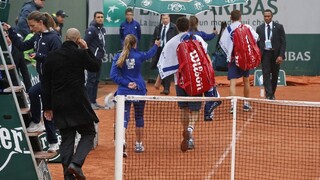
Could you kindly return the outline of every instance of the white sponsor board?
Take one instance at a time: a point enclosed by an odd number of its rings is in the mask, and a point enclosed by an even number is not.
[[[214,10],[216,13],[216,19],[219,29],[221,21],[226,21],[230,20],[230,13],[233,9],[237,9],[241,11],[243,15],[242,18],[243,22],[249,24],[255,28],[259,25],[263,23],[263,11],[266,9],[270,9],[274,14],[274,20],[279,22],[284,25],[287,34],[320,34],[320,21],[316,20],[318,9],[320,5],[320,0],[310,0],[306,1],[298,0],[250,0],[246,5],[235,5],[223,7],[215,7]],[[150,13],[146,11],[135,9],[135,15],[134,19],[138,21],[141,25],[142,30],[142,34],[153,34],[154,26],[158,24],[160,20],[160,16],[154,13]],[[200,25],[199,29],[207,32],[211,32],[213,27],[213,11],[209,11],[197,15]],[[89,18],[92,20],[91,14],[97,10],[103,10],[103,7],[95,5],[98,0],[89,1],[90,5],[90,14]],[[109,34],[118,34],[119,30],[117,27],[107,28]],[[121,7],[119,3],[117,7]]]
[[[216,20],[218,24],[222,21],[226,21],[230,20],[230,12],[234,9],[239,9],[242,13],[242,19],[244,23],[251,25],[255,29],[259,25],[263,23],[263,11],[266,9],[270,9],[274,15],[273,20],[277,21],[282,24],[283,24],[286,32],[286,34],[320,34],[320,21],[314,20],[317,15],[318,10],[317,10],[320,5],[320,0],[310,0],[306,1],[296,0],[292,0],[288,1],[284,0],[250,0],[248,4],[242,5],[236,5],[224,7],[215,7],[216,16]],[[206,32],[212,31],[213,23],[213,12],[206,12],[198,15],[200,25],[200,29]],[[220,27],[219,25],[216,27]]]

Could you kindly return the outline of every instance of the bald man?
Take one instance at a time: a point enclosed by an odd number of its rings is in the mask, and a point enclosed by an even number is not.
[[[61,48],[48,54],[47,60],[44,66],[45,90],[45,97],[43,105],[45,118],[52,120],[54,117],[54,122],[56,126],[60,131],[62,139],[60,147],[60,151],[65,179],[86,179],[83,173],[82,168],[86,157],[93,147],[93,142],[96,132],[94,127],[94,123],[99,121],[95,113],[91,107],[84,84],[85,80],[84,70],[95,72],[99,71],[102,62],[97,60],[92,52],[88,48],[87,43],[82,39],[79,31],[75,28],[67,29],[66,38],[65,36],[66,41],[62,44]],[[76,132],[77,132],[82,136],[75,152],[74,151],[74,147]]]

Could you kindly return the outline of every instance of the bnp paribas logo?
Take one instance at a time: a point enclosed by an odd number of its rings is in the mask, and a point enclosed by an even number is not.
[[[121,23],[125,20],[125,14],[126,6],[119,0],[104,0],[104,11],[105,17],[104,26],[109,27],[119,27]],[[125,0],[127,1],[129,0]]]
[[[21,155],[30,154],[29,148],[27,147],[21,147],[22,144],[28,145],[26,144],[28,143],[20,143],[26,140],[23,139],[23,129],[22,127],[18,127],[13,129],[6,129],[8,128],[0,126],[0,152],[1,156],[0,161],[0,172],[9,164],[11,160],[14,156]]]

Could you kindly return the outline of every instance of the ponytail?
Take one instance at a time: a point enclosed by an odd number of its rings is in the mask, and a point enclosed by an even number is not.
[[[46,23],[44,23],[45,25],[48,29],[49,30],[54,30],[54,29],[56,26],[56,24],[53,18],[49,13],[45,12],[43,14],[46,18]]]
[[[135,46],[136,42],[136,37],[134,35],[130,34],[125,37],[123,50],[118,59],[116,63],[117,66],[121,68],[123,67],[125,61],[128,57],[131,49],[132,48]]]

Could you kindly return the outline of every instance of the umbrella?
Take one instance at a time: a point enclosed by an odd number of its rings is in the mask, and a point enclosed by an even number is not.
[[[210,7],[205,3],[209,0],[121,0],[126,6],[145,10],[161,14],[180,14],[191,15],[195,15],[202,12],[210,10]]]

